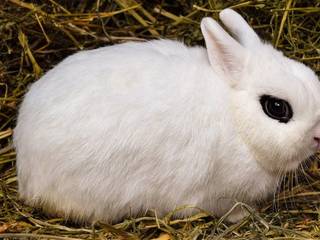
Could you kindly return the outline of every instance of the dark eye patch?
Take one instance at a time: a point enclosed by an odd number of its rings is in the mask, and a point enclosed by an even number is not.
[[[292,108],[290,104],[285,100],[271,96],[272,95],[262,95],[260,98],[260,103],[265,114],[269,117],[273,119],[277,120],[282,123],[287,123],[292,118],[293,114]]]

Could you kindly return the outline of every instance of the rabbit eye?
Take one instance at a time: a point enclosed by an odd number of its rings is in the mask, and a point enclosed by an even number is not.
[[[268,95],[264,95],[260,97],[260,102],[263,110],[266,115],[273,119],[275,119],[282,123],[286,123],[292,118],[293,114],[292,109],[290,105],[287,101]]]

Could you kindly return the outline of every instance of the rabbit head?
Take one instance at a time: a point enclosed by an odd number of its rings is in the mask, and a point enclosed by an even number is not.
[[[320,86],[318,78],[312,70],[303,64],[288,58],[268,44],[261,41],[258,36],[242,17],[231,9],[225,9],[220,14],[220,19],[232,34],[231,36],[215,21],[210,18],[204,18],[201,23],[201,28],[205,39],[209,61],[212,67],[226,82],[230,87],[230,99],[228,107],[231,111],[235,127],[240,137],[260,165],[269,171],[277,173],[296,169],[303,160],[315,153],[319,149],[320,129]]]

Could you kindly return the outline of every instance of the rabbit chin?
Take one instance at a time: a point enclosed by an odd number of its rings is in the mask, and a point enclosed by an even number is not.
[[[253,150],[253,154],[256,160],[260,166],[261,166],[267,171],[277,175],[296,170],[301,164],[313,155],[314,155],[314,152],[306,150],[298,151],[300,150],[293,150],[291,153],[290,149],[288,152],[284,152],[277,154],[267,154],[264,152],[260,152],[256,150]],[[269,152],[272,152],[272,148],[270,148]]]

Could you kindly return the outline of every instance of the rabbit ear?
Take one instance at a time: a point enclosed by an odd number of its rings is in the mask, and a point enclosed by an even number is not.
[[[250,26],[244,19],[240,14],[231,9],[225,9],[220,12],[219,17],[223,23],[230,31],[230,32],[234,34],[237,39],[243,46],[248,47],[252,47],[260,44],[261,42],[259,37],[258,36]]]
[[[230,36],[217,22],[210,18],[204,18],[201,22],[201,28],[206,44],[209,61],[211,65],[215,70],[222,71],[222,73],[230,79],[236,79],[234,75],[242,71],[248,55],[246,49]]]

